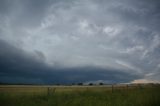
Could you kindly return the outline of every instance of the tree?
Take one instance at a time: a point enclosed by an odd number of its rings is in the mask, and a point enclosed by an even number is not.
[[[99,84],[100,85],[104,85],[101,81]]]
[[[83,83],[78,83],[78,85],[83,85]]]
[[[92,84],[94,83],[89,83],[90,86],[94,85]]]

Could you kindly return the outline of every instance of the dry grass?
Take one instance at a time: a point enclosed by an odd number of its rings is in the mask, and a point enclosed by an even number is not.
[[[112,87],[105,86],[0,86],[0,106],[49,106],[53,105],[54,106],[160,106],[160,86],[132,86],[127,87],[125,86],[115,86],[112,92]],[[49,87],[49,91],[48,88]]]

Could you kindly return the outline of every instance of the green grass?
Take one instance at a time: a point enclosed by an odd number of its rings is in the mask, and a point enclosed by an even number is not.
[[[56,88],[57,90],[56,92],[52,92],[48,95],[46,88],[38,89],[40,89],[40,92],[33,92],[35,91],[24,93],[26,92],[21,92],[17,91],[11,92],[1,91],[0,89],[0,106],[160,106],[160,87],[146,87],[142,89],[138,88],[131,89],[125,90],[127,89],[117,89],[112,92],[111,90],[107,90],[107,88],[97,87],[92,87],[88,89],[80,88],[72,88],[68,87],[66,91],[59,90],[60,88]],[[65,89],[65,88],[61,88],[63,89]],[[25,91],[27,91],[26,88]]]

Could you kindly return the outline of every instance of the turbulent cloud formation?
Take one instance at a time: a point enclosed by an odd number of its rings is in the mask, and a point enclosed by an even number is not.
[[[102,1],[94,0],[41,0],[37,1],[29,0],[16,0],[12,1],[8,0],[1,0],[0,3],[0,82],[27,83],[68,83],[77,82],[102,81],[112,83],[133,82],[142,79],[146,81],[160,81],[160,24],[160,1],[156,0],[100,0]]]

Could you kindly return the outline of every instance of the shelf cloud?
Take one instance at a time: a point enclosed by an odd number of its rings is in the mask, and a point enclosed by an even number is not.
[[[16,0],[12,1],[6,0],[1,0],[0,3],[0,82],[13,83],[37,83],[41,84],[64,83],[98,81],[102,81],[110,83],[125,83],[138,81],[142,79],[145,81],[151,81],[160,82],[160,28],[160,1],[156,0],[123,0],[119,1],[111,0],[67,0],[41,0],[37,1],[29,0]]]

